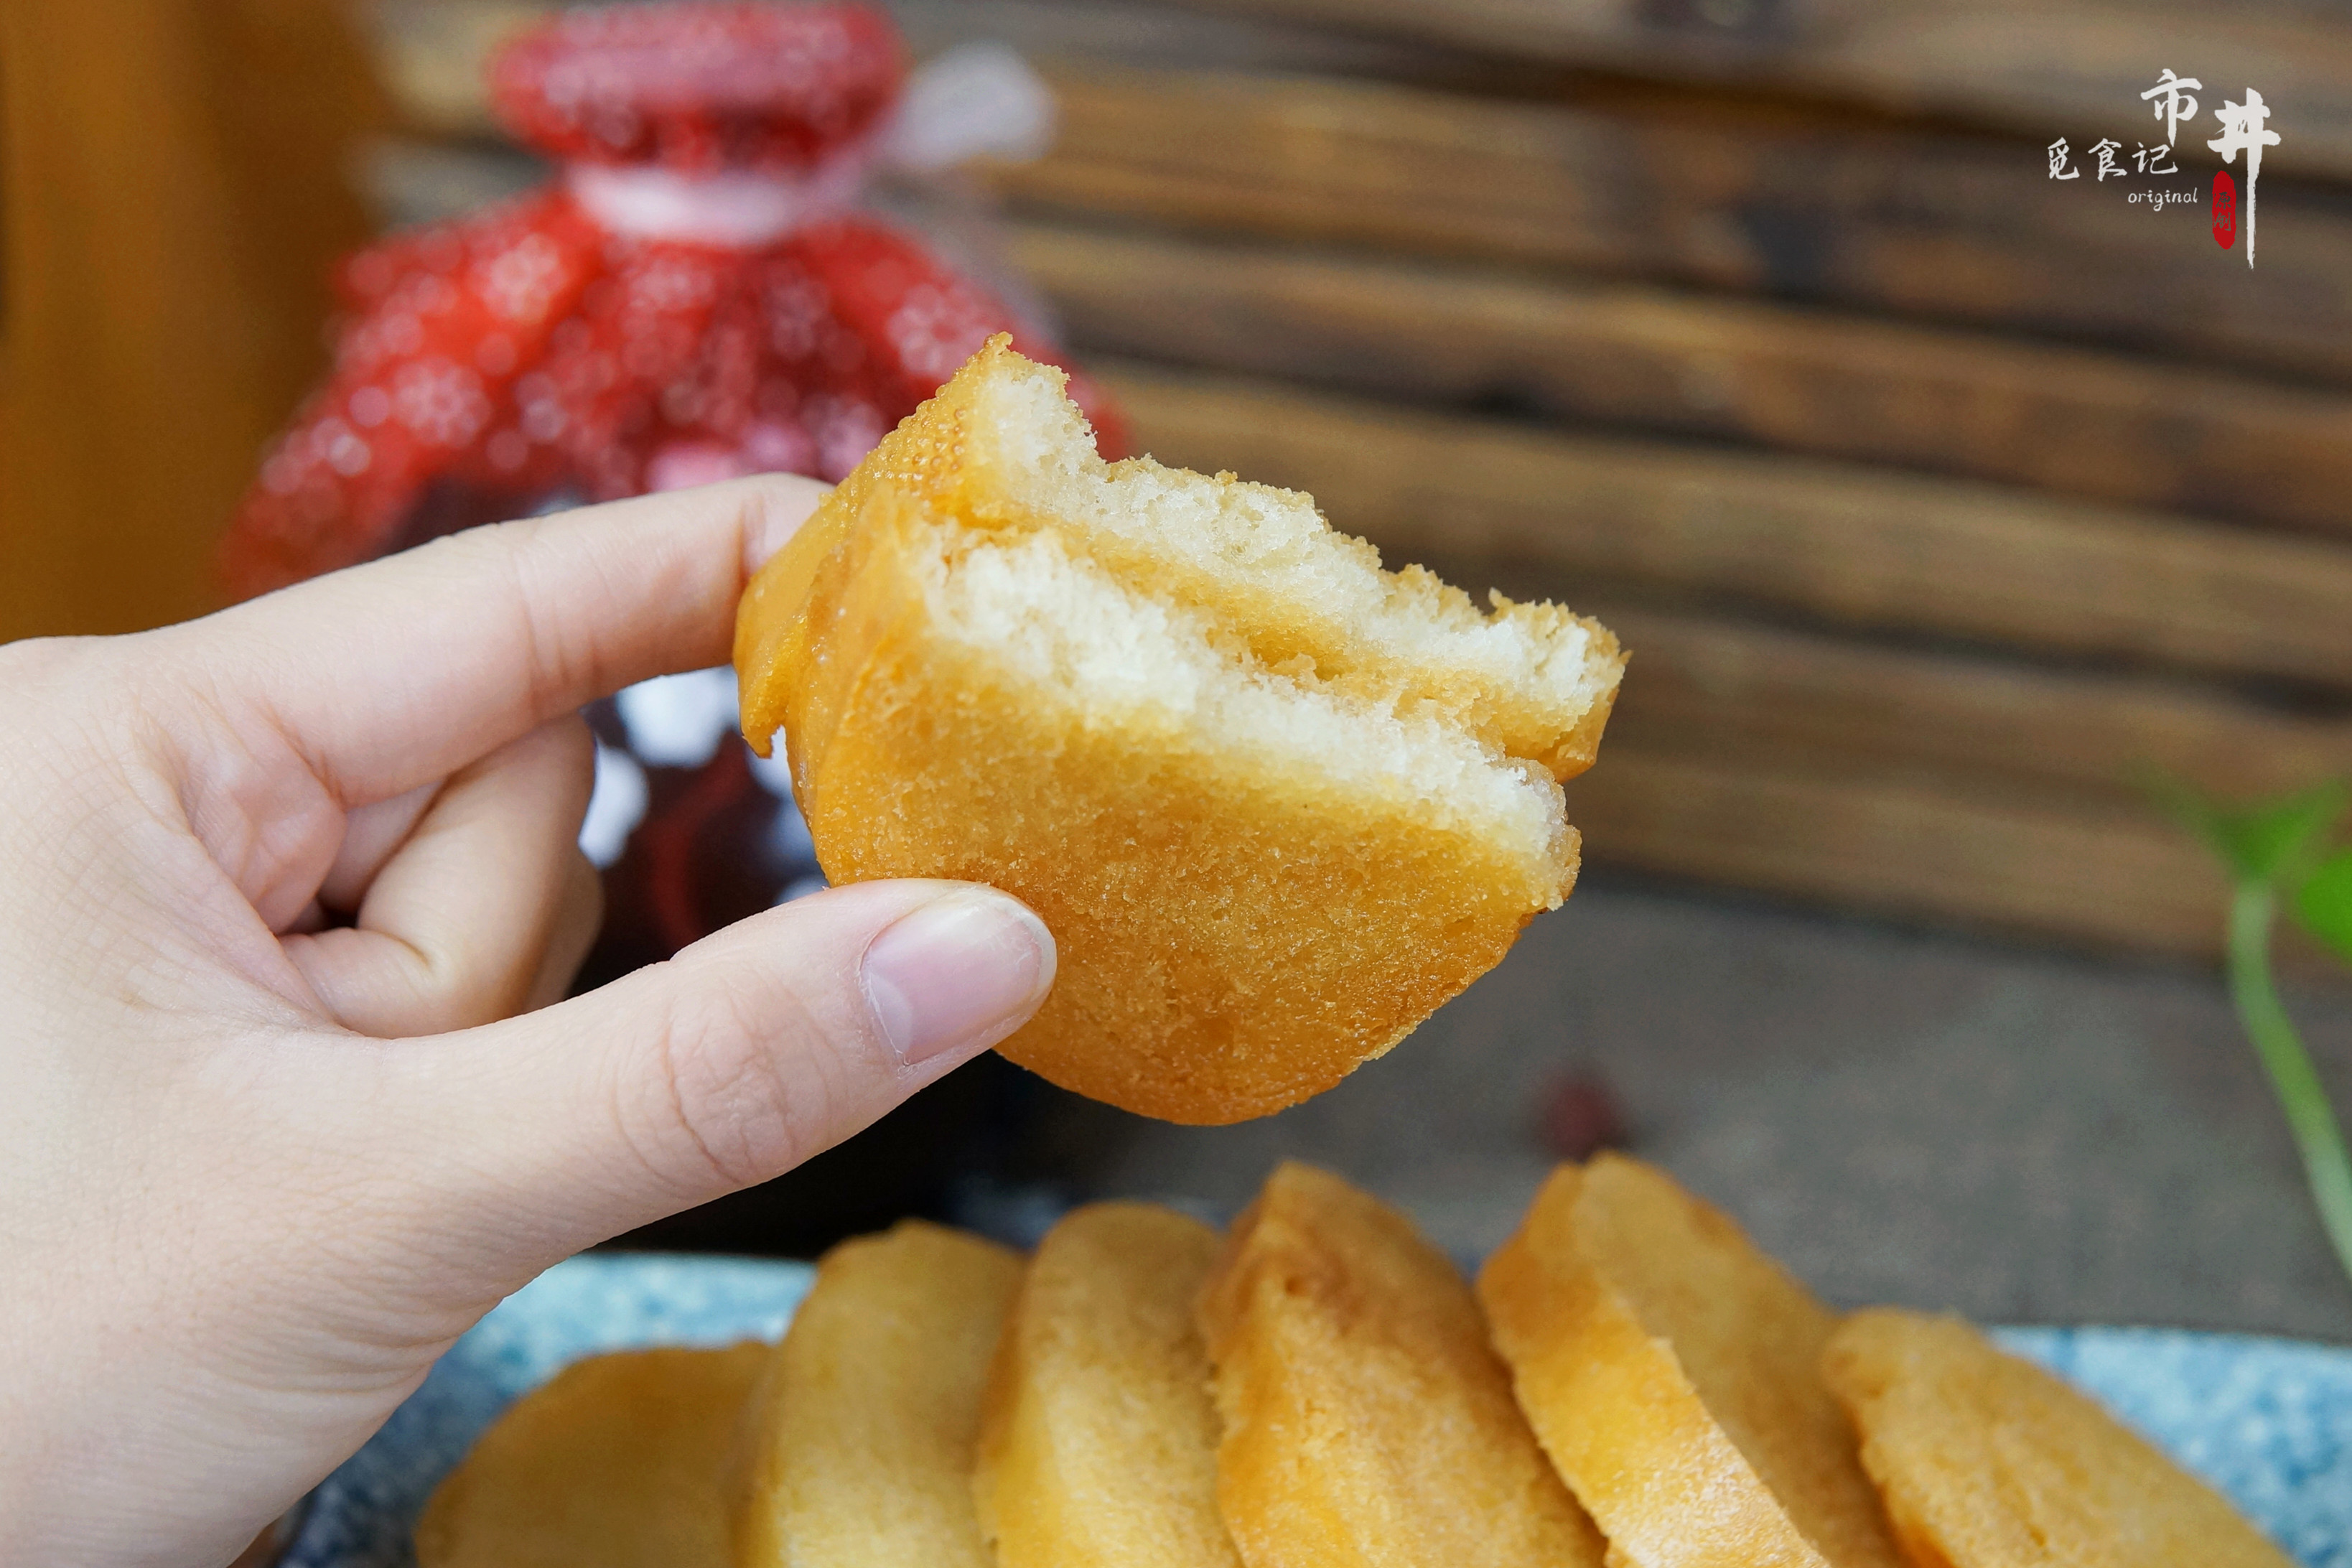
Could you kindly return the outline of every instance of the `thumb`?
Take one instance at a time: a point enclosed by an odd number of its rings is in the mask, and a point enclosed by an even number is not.
[[[384,1055],[384,1108],[400,1107],[418,1149],[436,1151],[418,1164],[415,1219],[436,1237],[436,1250],[475,1247],[491,1283],[536,1270],[610,1236],[779,1174],[861,1129],[920,1088],[1011,1034],[1040,1006],[1053,982],[1056,949],[1043,921],[1011,896],[970,883],[909,880],[848,885],[756,915],[595,992],[498,1025],[412,1042]]]

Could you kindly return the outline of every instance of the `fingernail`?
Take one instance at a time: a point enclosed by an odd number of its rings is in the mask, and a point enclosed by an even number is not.
[[[747,519],[743,537],[744,565],[747,574],[756,574],[768,560],[784,546],[810,517],[827,488],[794,476],[770,476],[762,490],[762,500]],[[777,492],[786,487],[795,492],[786,497]]]
[[[961,889],[944,895],[900,918],[871,942],[863,960],[862,980],[868,1005],[881,1032],[901,1061],[910,1066],[946,1054],[970,1055],[1005,1037],[1034,1011],[1051,986],[1055,963],[1055,942],[1044,923],[1020,902],[992,889]]]

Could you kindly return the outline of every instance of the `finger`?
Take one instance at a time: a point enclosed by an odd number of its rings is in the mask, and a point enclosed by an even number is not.
[[[600,931],[604,909],[603,882],[599,871],[575,847],[565,872],[565,881],[547,949],[520,1010],[533,1011],[563,999]]]
[[[342,802],[383,800],[448,773],[554,717],[643,678],[726,662],[737,602],[751,572],[796,529],[825,490],[813,480],[775,474],[483,528],[272,594],[215,617],[204,664],[215,673],[208,692],[253,693],[251,715],[286,737]]]
[[[371,1134],[404,1123],[414,1225],[430,1229],[437,1246],[466,1248],[497,1284],[631,1227],[775,1175],[854,1132],[944,1071],[1006,1037],[1040,1005],[1054,978],[1054,942],[1038,918],[1008,895],[967,884],[887,880],[845,887],[761,913],[595,992],[482,1030],[409,1043],[371,1058]]]
[[[354,926],[286,938],[285,949],[337,1023],[360,1033],[386,1037],[437,1033],[493,1021],[523,1008],[555,942],[592,776],[593,737],[575,714],[540,727],[450,777],[399,847],[386,859],[360,900]]]
[[[391,856],[405,842],[440,789],[442,781],[436,779],[386,800],[357,806],[346,813],[342,843],[317,893],[317,900],[324,909],[346,912],[356,911],[366,891]]]

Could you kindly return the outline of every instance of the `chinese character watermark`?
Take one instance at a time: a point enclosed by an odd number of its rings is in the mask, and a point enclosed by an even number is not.
[[[2203,81],[2162,68],[2155,85],[2138,93],[2165,130],[2161,143],[2137,142],[2126,163],[2121,141],[2105,136],[2086,149],[2085,161],[2094,164],[2095,184],[2102,185],[2111,178],[2126,181],[2126,201],[2158,211],[2170,205],[2196,205],[2200,198],[2196,191],[2165,187],[2130,188],[2134,176],[2177,176],[2186,173],[2174,159],[2180,127],[2199,117]],[[2204,144],[2231,164],[2240,151],[2246,153],[2244,211],[2248,267],[2254,263],[2254,192],[2263,148],[2281,144],[2281,135],[2267,127],[2272,111],[2259,92],[2249,88],[2242,103],[2225,101],[2214,113],[2222,133]],[[2235,185],[2227,173],[2216,171],[2213,182],[2213,232],[2216,242],[2227,249],[2234,244],[2239,204]],[[2048,179],[2071,182],[2082,178],[2071,143],[2062,136],[2045,148]]]
[[[2178,142],[2178,125],[2180,121],[2193,119],[2198,112],[2198,100],[2185,89],[2202,89],[2203,83],[2196,79],[2180,79],[2168,68],[2161,71],[2158,85],[2139,94],[2143,100],[2152,100],[2153,117],[2166,122],[2166,146],[2170,147]]]
[[[2255,243],[2256,188],[2263,147],[2280,144],[2281,137],[2264,126],[2270,111],[2260,93],[2249,87],[2243,105],[2226,101],[2215,114],[2224,128],[2222,136],[2207,142],[2208,148],[2221,154],[2225,163],[2233,163],[2240,149],[2246,153],[2246,193],[2245,208],[2246,256],[2250,268],[2254,263]]]

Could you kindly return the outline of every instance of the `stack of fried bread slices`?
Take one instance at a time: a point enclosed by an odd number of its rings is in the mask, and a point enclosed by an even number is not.
[[[780,1346],[625,1352],[577,1364],[509,1410],[436,1493],[417,1532],[420,1568],[2287,1568],[2288,1561],[2217,1496],[2082,1394],[1953,1319],[1880,1309],[1835,1317],[1724,1217],[1647,1164],[1612,1156],[1559,1171],[1473,1286],[1401,1215],[1328,1173],[1285,1163],[1228,1232],[1153,1205],[1107,1203],[1072,1211],[1030,1256],[920,1221],[835,1248]]]

